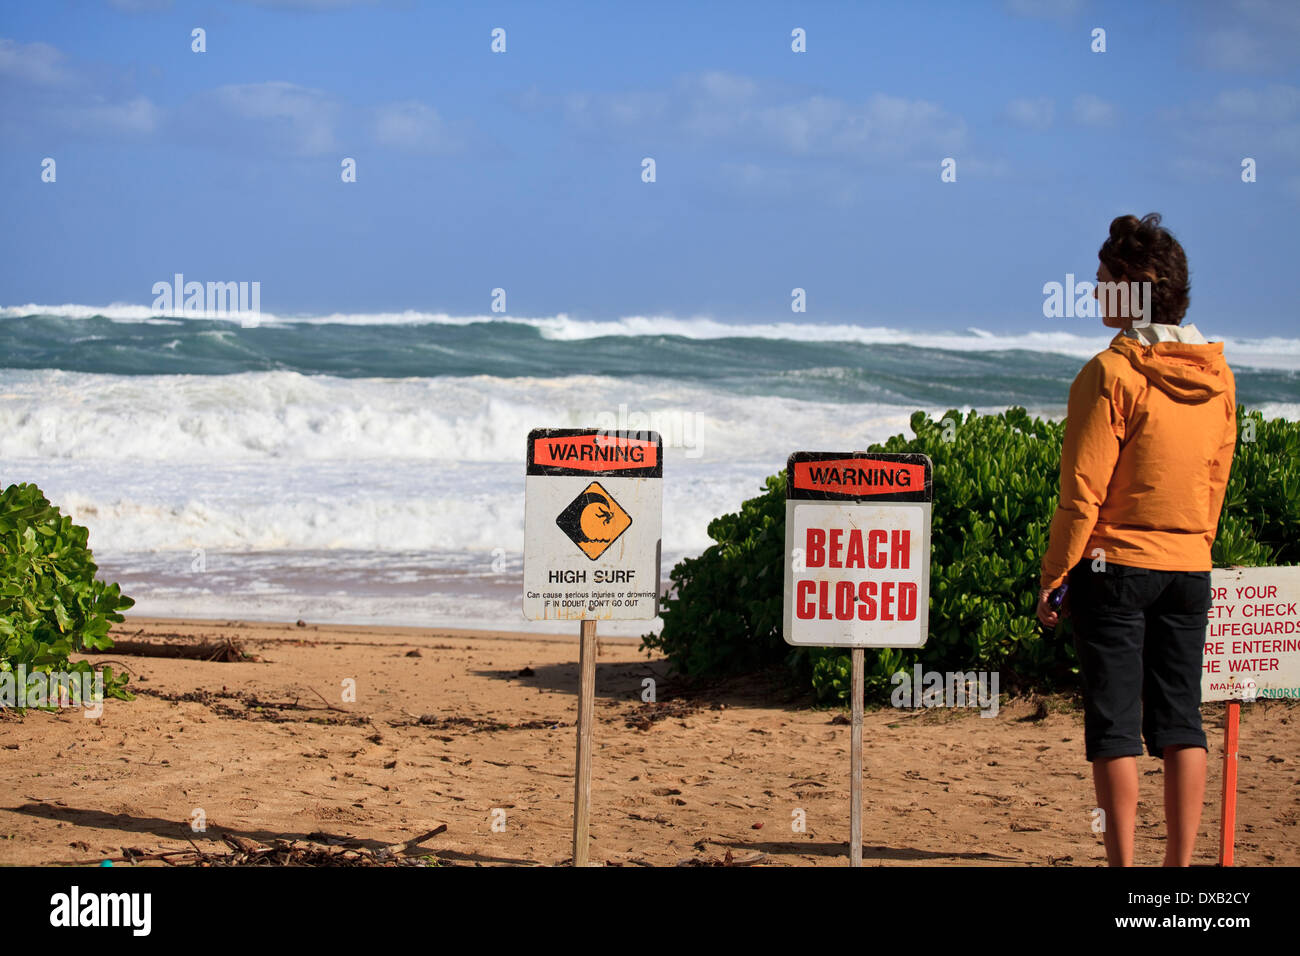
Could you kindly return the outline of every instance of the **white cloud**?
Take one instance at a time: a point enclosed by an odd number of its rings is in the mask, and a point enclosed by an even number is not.
[[[859,102],[821,95],[798,94],[739,75],[717,71],[683,76],[667,90],[608,93],[579,92],[551,98],[533,89],[520,100],[527,109],[557,109],[573,127],[597,136],[672,139],[727,145],[737,150],[764,151],[789,156],[893,157],[956,149],[965,142],[966,124],[934,102],[876,93]],[[744,157],[735,159],[743,167]]]
[[[687,86],[694,85],[712,100],[724,102],[738,102],[748,100],[758,93],[758,84],[750,78],[720,71],[709,71],[684,81]]]
[[[1241,89],[1222,91],[1210,100],[1167,111],[1163,118],[1176,128],[1183,139],[1200,154],[1211,153],[1217,157],[1250,155],[1259,160],[1271,153],[1293,162],[1300,161],[1300,88],[1284,84],[1276,84],[1260,89]]]
[[[74,78],[65,66],[66,57],[59,49],[42,42],[23,44],[7,38],[0,38],[0,76],[10,77],[26,84],[45,87],[67,86]]]
[[[111,6],[123,12],[132,13],[160,12],[171,8],[172,4],[171,0],[108,0]]]
[[[1051,127],[1054,114],[1054,102],[1046,96],[1036,98],[1021,98],[1010,101],[1004,109],[1002,114],[1004,119],[1014,125],[1022,128],[1041,131]]]
[[[319,154],[336,149],[335,128],[340,111],[339,106],[327,93],[283,81],[271,81],[261,83],[223,86],[199,97],[198,110],[208,114],[198,121],[198,125],[226,137],[246,137],[305,155]]]
[[[20,43],[0,37],[0,130],[6,138],[56,141],[66,138],[134,136],[152,134],[161,123],[163,111],[145,96],[122,92],[112,95],[101,92],[106,89],[130,90],[130,84],[109,68],[72,63],[62,51],[46,43]]]
[[[1270,124],[1286,123],[1300,118],[1300,88],[1282,84],[1276,84],[1263,89],[1241,89],[1221,92],[1205,107],[1204,116],[1215,122],[1258,122]]]
[[[244,0],[252,5],[269,8],[310,11],[324,11],[338,9],[342,9],[353,6],[365,6],[372,5],[377,0]]]
[[[612,127],[630,129],[662,121],[666,116],[669,100],[665,94],[632,92],[604,94],[592,94],[579,92],[566,95],[562,99],[562,108],[566,118],[571,124],[584,129],[598,131]]]
[[[163,112],[146,97],[140,96],[128,101],[117,102],[103,101],[80,105],[69,105],[53,109],[52,114],[64,128],[82,133],[107,133],[150,134],[159,126]]]
[[[1200,57],[1205,64],[1213,68],[1237,72],[1254,73],[1273,71],[1294,65],[1300,56],[1300,5],[1293,0],[1235,0],[1231,4],[1221,3],[1209,6],[1209,24],[1197,32]]]
[[[1182,178],[1206,181],[1226,178],[1239,181],[1242,160],[1249,156],[1258,162],[1259,183],[1282,183],[1284,191],[1293,192],[1293,182],[1283,179],[1300,164],[1300,88],[1281,83],[1260,89],[1224,90],[1208,101],[1195,102],[1165,112],[1160,116],[1172,129],[1183,149],[1172,161],[1172,167]]]
[[[1111,125],[1115,121],[1116,111],[1114,105],[1092,94],[1081,94],[1073,101],[1073,114],[1075,123],[1082,125],[1098,127]]]
[[[373,112],[372,133],[375,141],[381,145],[422,153],[444,153],[456,151],[460,144],[434,107],[414,100],[389,104],[379,107]]]
[[[1043,19],[1061,19],[1069,17],[1081,10],[1083,5],[1082,0],[1005,0],[1005,7],[1008,13],[1013,15]]]

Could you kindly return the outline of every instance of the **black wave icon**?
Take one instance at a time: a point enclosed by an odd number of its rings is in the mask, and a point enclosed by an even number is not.
[[[556,519],[557,526],[594,561],[610,544],[624,533],[632,520],[598,483],[593,483],[564,508]]]

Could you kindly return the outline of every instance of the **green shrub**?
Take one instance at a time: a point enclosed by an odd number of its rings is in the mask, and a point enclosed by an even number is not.
[[[998,670],[1006,690],[1073,686],[1077,671],[1068,623],[1051,638],[1042,637],[1035,616],[1039,572],[1059,491],[1059,459],[1065,423],[1032,418],[1019,407],[992,416],[951,410],[935,421],[918,411],[910,418],[914,437],[895,436],[868,451],[928,454],[933,462],[934,489],[929,637],[922,650],[868,649],[866,653],[867,698],[887,700],[890,674],[917,664],[938,671]],[[707,532],[717,543],[672,569],[661,634],[643,637],[643,648],[664,651],[677,671],[692,676],[723,676],[785,663],[799,680],[809,679],[819,698],[847,699],[850,656],[835,648],[792,648],[782,639],[785,473],[767,478],[765,493],[711,523]],[[1239,412],[1239,442],[1214,553],[1215,565],[1293,563],[1300,559],[1300,424]],[[1244,422],[1255,420],[1253,437]]]
[[[1214,565],[1273,566],[1300,564],[1300,423],[1281,419],[1265,420],[1260,412],[1245,413],[1238,409],[1238,439],[1230,478],[1213,552]]]
[[[112,647],[108,634],[112,623],[124,620],[119,612],[133,606],[133,600],[121,594],[118,586],[95,579],[97,569],[87,545],[88,531],[54,508],[34,484],[15,484],[0,491],[0,671],[16,672],[21,664],[27,674],[52,672],[85,673],[94,670],[87,661],[70,663],[69,654],[86,650],[104,650]],[[104,667],[104,695],[132,699],[125,686],[129,678]]]
[[[642,646],[665,651],[677,670],[692,676],[718,676],[755,671],[788,659],[796,667],[804,652],[787,645],[782,636],[785,472],[766,478],[767,493],[744,502],[739,513],[721,516],[710,523],[707,534],[717,542],[695,558],[685,558],[670,572],[670,592],[660,609],[665,625],[658,637],[647,635]]]

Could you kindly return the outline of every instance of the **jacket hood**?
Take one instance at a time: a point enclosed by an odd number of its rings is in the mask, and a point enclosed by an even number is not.
[[[1110,349],[1121,354],[1155,386],[1179,401],[1194,403],[1204,402],[1228,391],[1231,373],[1224,357],[1222,342],[1198,344],[1175,341],[1162,341],[1146,344],[1121,333],[1111,341]]]

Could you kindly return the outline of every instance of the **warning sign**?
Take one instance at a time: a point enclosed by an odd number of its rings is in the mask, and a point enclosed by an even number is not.
[[[928,456],[856,452],[849,453],[797,452],[788,459],[787,476],[784,635],[788,643],[799,645],[879,647],[921,647],[928,633],[928,597],[932,493],[931,464]]]
[[[529,434],[525,499],[524,616],[532,620],[591,620],[650,619],[657,616],[660,581],[662,490],[662,443],[658,433],[573,429],[537,429]]]
[[[1212,599],[1203,658],[1202,701],[1237,700],[1247,701],[1274,698],[1300,699],[1300,567],[1263,567],[1251,568],[1215,569],[1211,574]]]

